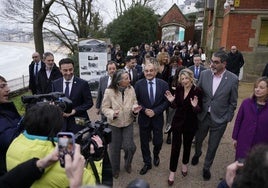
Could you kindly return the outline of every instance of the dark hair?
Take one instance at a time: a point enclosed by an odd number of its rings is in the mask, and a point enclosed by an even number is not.
[[[2,82],[7,82],[5,78],[4,77],[0,75],[0,80],[4,81]]]
[[[246,159],[243,168],[242,168],[240,173],[235,176],[234,182],[232,187],[239,188],[261,188],[268,187],[268,145],[259,145],[255,147],[254,147],[249,154]]]
[[[132,59],[136,59],[134,56],[130,55],[128,56],[124,59],[124,61],[125,63],[130,61]]]
[[[45,59],[49,56],[53,56],[54,58],[54,55],[50,52],[45,52],[43,55],[43,59]]]
[[[23,127],[24,125],[26,132],[33,135],[42,136],[47,136],[50,141],[54,144],[53,139],[62,128],[63,124],[64,123],[61,109],[57,106],[56,105],[44,104],[36,104],[27,110],[23,120]]]
[[[117,63],[114,61],[110,61],[112,60],[108,61],[108,63],[106,65],[106,71],[108,71],[108,66],[114,64],[117,68]]]
[[[223,51],[224,50],[220,50],[213,53],[214,58],[215,57],[217,57],[221,59],[220,61],[222,62],[220,63],[227,62],[228,56],[227,52]]]
[[[74,67],[74,61],[70,58],[64,58],[60,60],[59,63],[59,67],[61,67],[61,65],[66,64],[72,64]]]
[[[114,89],[116,93],[117,91],[118,93],[119,88],[119,84],[122,79],[122,74],[128,73],[127,72],[127,71],[123,69],[120,69],[116,71],[113,75],[110,86],[109,87],[110,89]]]

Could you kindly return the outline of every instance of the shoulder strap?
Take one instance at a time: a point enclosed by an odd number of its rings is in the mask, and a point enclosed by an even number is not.
[[[87,161],[89,162],[93,171],[94,175],[96,179],[96,184],[100,184],[100,180],[97,170],[96,166],[92,158],[93,157],[89,157]]]

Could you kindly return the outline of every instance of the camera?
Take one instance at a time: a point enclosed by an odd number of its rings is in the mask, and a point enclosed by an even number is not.
[[[104,156],[105,150],[107,149],[107,145],[110,143],[112,138],[111,134],[111,130],[112,129],[108,128],[108,122],[96,121],[95,123],[87,122],[85,124],[86,128],[82,129],[82,130],[75,134],[75,140],[77,144],[80,144],[81,148],[81,152],[83,156],[87,159],[91,157],[93,160],[97,161],[103,158]],[[93,140],[91,139],[93,135],[98,135],[101,139],[103,143],[103,147],[98,147],[97,143]],[[90,152],[90,147],[91,143],[94,147],[95,152],[92,155]]]
[[[30,108],[32,106],[38,104],[36,105],[48,104],[52,103],[53,104],[60,107],[61,110],[66,113],[70,113],[72,110],[72,101],[66,97],[65,96],[63,93],[59,92],[54,92],[47,94],[33,95],[27,96],[23,96],[22,95],[21,100],[25,105],[26,103],[26,110]]]

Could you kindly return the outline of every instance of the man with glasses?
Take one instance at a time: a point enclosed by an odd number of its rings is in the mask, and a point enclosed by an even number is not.
[[[196,134],[195,153],[191,161],[192,165],[197,165],[200,157],[202,153],[202,144],[208,133],[209,133],[208,146],[205,158],[203,169],[203,176],[204,180],[209,180],[211,177],[210,168],[212,165],[218,147],[221,139],[224,133],[228,123],[232,120],[237,105],[238,91],[238,77],[232,73],[226,70],[226,66],[228,55],[226,52],[221,50],[214,53],[210,62],[210,69],[202,71],[198,82],[198,86],[203,90],[203,99],[202,112],[198,114],[199,125],[198,130]]]
[[[32,55],[32,57],[33,61],[30,63],[29,68],[29,89],[32,93],[33,94],[37,94],[37,87],[38,79],[37,75],[40,70],[40,69],[45,67],[45,63],[41,61],[40,54],[38,52],[34,52]]]
[[[231,50],[228,54],[228,58],[229,57],[227,62],[226,69],[235,74],[239,77],[240,69],[244,64],[244,59],[242,53],[238,51],[236,46],[233,46],[232,45]]]

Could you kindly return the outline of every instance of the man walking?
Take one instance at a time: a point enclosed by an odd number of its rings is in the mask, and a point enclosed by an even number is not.
[[[151,137],[151,133],[153,133],[152,141],[154,146],[153,151],[154,158],[153,162],[155,166],[158,166],[160,162],[159,154],[162,146],[163,140],[163,126],[164,120],[163,113],[169,105],[169,103],[165,97],[165,93],[168,89],[168,83],[161,79],[155,78],[157,73],[157,69],[153,63],[147,63],[144,68],[144,72],[145,78],[140,80],[136,83],[135,88],[136,95],[138,102],[142,107],[142,109],[139,114],[138,119],[139,128],[140,136],[141,149],[143,158],[144,165],[140,172],[141,175],[147,174],[145,173],[152,168],[152,161],[149,143]]]
[[[240,69],[244,64],[244,59],[242,53],[238,51],[236,46],[232,46],[231,49],[231,50],[228,54],[228,59],[226,69],[235,74],[239,77]]]
[[[237,105],[238,91],[238,77],[225,69],[228,57],[227,53],[223,51],[218,51],[214,53],[210,62],[210,70],[206,70],[202,71],[199,79],[198,86],[202,88],[204,94],[203,99],[202,112],[198,114],[199,124],[199,128],[196,134],[195,153],[192,159],[192,165],[197,165],[200,157],[202,153],[202,144],[204,140],[209,132],[208,146],[205,158],[203,169],[203,176],[204,180],[209,180],[211,177],[210,168],[212,165],[218,147],[221,139],[225,131],[228,122],[232,120]]]

